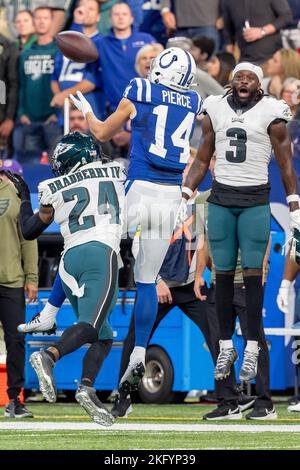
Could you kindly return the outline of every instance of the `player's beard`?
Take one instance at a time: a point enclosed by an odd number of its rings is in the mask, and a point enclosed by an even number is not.
[[[244,99],[241,99],[236,89],[234,87],[232,92],[234,101],[241,105],[241,106],[245,106],[249,104],[256,99],[257,95],[257,89],[255,89],[251,92],[250,92],[248,97]]]

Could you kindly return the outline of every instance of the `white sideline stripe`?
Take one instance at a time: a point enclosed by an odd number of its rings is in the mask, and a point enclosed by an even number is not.
[[[121,431],[134,431],[138,432],[145,431],[163,432],[168,431],[191,432],[234,432],[251,433],[274,432],[283,432],[300,433],[300,425],[242,425],[238,424],[224,425],[202,424],[189,424],[185,425],[179,424],[147,424],[133,423],[115,424],[108,428],[92,423],[40,422],[28,422],[21,421],[19,422],[0,422],[0,430],[46,431],[71,430],[79,431],[90,430],[95,430],[108,432]]]

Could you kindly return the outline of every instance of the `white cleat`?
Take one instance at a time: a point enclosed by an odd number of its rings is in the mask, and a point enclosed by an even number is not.
[[[288,408],[287,408],[289,412],[300,412],[300,402],[299,402],[296,404],[288,406]]]
[[[145,368],[144,363],[140,361],[132,364],[129,364],[125,372],[120,381],[119,386],[119,391],[129,393],[137,390],[140,383],[145,373]]]
[[[49,335],[56,333],[56,326],[55,321],[56,315],[50,314],[46,314],[41,312],[34,316],[32,320],[26,323],[18,325],[17,331],[24,334],[29,333],[44,333]]]

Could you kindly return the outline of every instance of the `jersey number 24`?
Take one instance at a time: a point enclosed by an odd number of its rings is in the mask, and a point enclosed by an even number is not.
[[[72,234],[78,231],[88,229],[93,227],[96,225],[94,216],[90,215],[84,216],[83,214],[90,201],[90,195],[88,189],[85,187],[77,187],[62,192],[64,202],[69,202],[77,200],[75,205],[69,215],[69,229]],[[110,224],[119,224],[119,204],[114,185],[111,181],[99,182],[98,207],[98,214],[103,215],[110,214]],[[82,215],[82,224],[78,221]]]

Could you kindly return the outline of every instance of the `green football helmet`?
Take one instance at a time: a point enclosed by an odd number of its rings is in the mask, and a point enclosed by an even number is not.
[[[55,176],[59,176],[75,172],[82,166],[95,161],[96,160],[103,160],[104,155],[100,147],[96,141],[92,136],[76,131],[65,135],[56,146],[53,152],[52,159],[52,170]]]
[[[300,232],[296,229],[294,229],[293,234],[291,246],[290,255],[291,260],[300,265]]]

